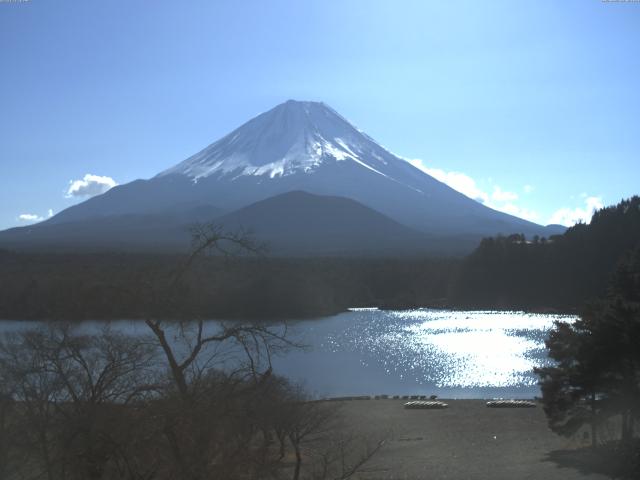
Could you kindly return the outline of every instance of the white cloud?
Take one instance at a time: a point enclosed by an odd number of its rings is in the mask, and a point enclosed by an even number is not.
[[[42,221],[44,218],[40,216],[35,214],[25,213],[26,214],[21,214],[18,216],[18,220],[25,222],[35,222]]]
[[[474,179],[463,173],[459,172],[447,172],[440,169],[427,167],[421,159],[406,159],[409,163],[431,176],[472,199],[485,204],[489,199],[489,195],[478,187]]]
[[[529,194],[532,192],[533,192],[534,188],[532,185],[527,185],[529,184],[525,185],[524,185],[523,189],[524,193]]]
[[[507,191],[503,191],[499,186],[495,186],[493,192],[491,196],[492,200],[498,202],[512,202],[518,199],[518,195],[515,193]]]
[[[538,222],[541,216],[535,211],[520,207],[512,203],[505,203],[507,204],[496,206],[491,207],[495,209],[533,222]]]
[[[43,216],[36,214],[29,213],[25,213],[18,215],[17,220],[22,222],[29,223],[39,222],[44,220],[47,218],[51,218],[54,214],[52,209],[48,209],[47,215]]]
[[[478,186],[473,178],[461,172],[447,172],[443,170],[426,166],[422,160],[416,159],[407,159],[407,161],[424,172],[467,196],[472,199],[484,204],[490,208],[522,218],[531,221],[536,222],[540,219],[540,215],[535,211],[520,207],[514,203],[518,199],[518,195],[513,192],[502,190],[499,186],[495,186],[491,195],[484,191]]]
[[[101,176],[90,174],[86,174],[82,179],[70,181],[68,189],[65,196],[68,198],[79,197],[90,197],[104,193],[110,189],[117,185],[117,183],[113,178],[106,176]]]
[[[569,208],[562,208],[553,213],[549,220],[549,224],[559,224],[567,226],[571,226],[579,222],[585,223],[589,223],[595,211],[604,207],[603,199],[599,196],[588,196],[584,194],[579,195],[585,200],[585,207]]]

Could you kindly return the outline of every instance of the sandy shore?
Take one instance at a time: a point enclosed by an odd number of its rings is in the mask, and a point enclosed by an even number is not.
[[[611,477],[596,472],[602,470],[592,465],[589,452],[582,440],[570,440],[556,435],[548,429],[542,408],[494,409],[486,407],[486,402],[481,400],[442,400],[449,404],[449,408],[440,410],[408,410],[403,408],[404,400],[358,400],[340,402],[340,414],[349,430],[362,432],[369,439],[386,438],[385,443],[375,456],[365,463],[355,477],[362,480],[385,479],[540,479],[548,480],[603,479]]]

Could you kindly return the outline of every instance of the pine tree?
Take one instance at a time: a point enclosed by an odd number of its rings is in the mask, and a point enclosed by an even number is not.
[[[606,298],[589,304],[581,318],[573,323],[558,322],[546,342],[550,357],[556,362],[554,366],[536,369],[540,379],[544,408],[547,415],[550,428],[557,433],[570,436],[587,424],[591,426],[593,446],[598,444],[597,427],[600,422],[615,416],[621,417],[621,438],[624,444],[628,444],[633,440],[636,422],[640,417],[640,246],[621,262],[613,278]]]

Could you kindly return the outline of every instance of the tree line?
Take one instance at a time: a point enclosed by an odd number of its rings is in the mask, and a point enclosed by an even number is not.
[[[613,475],[636,478],[640,473],[640,368],[640,245],[621,259],[604,296],[587,303],[580,318],[574,322],[558,321],[545,342],[554,365],[536,369],[540,381],[543,404],[550,428],[557,433],[570,437],[582,431],[590,440],[593,451],[603,457]]]
[[[463,308],[528,309],[550,308],[565,311],[578,311],[587,300],[604,295],[609,281],[618,263],[628,251],[640,244],[640,197],[634,196],[615,205],[597,211],[589,224],[580,223],[570,228],[562,235],[545,238],[534,237],[529,240],[520,234],[484,239],[475,251],[463,260],[451,285],[450,304]]]
[[[189,309],[192,313],[211,318],[299,318],[334,314],[355,306],[406,307],[443,304],[458,262],[454,259],[402,258],[275,258],[268,255],[231,257],[214,256],[201,259],[181,282],[181,295],[172,307],[158,311],[156,299],[162,296],[168,280],[184,259],[181,255],[143,255],[119,253],[103,254],[44,254],[0,252],[0,319],[57,319],[64,320],[142,318],[152,309],[157,316],[169,317],[177,311]]]

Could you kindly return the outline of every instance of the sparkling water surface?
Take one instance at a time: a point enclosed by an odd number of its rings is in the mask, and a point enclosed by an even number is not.
[[[428,394],[458,398],[531,398],[540,394],[533,368],[548,363],[544,341],[556,320],[572,321],[576,318],[569,316],[497,311],[455,311],[422,309],[406,311],[381,311],[373,309],[353,309],[346,313],[316,321],[304,321],[295,325],[295,332],[312,348],[307,353],[293,352],[276,361],[277,370],[304,383],[319,396],[369,394],[411,395]]]
[[[548,363],[544,342],[555,320],[574,321],[575,317],[570,316],[497,311],[458,311],[423,309],[404,311],[382,311],[375,309],[353,309],[338,315],[316,319],[288,322],[293,340],[308,346],[303,350],[294,350],[274,359],[274,371],[303,384],[316,397],[351,395],[437,395],[450,398],[531,398],[540,394],[533,368]],[[136,335],[149,333],[143,321],[109,321],[112,328]],[[34,323],[2,321],[0,332],[34,327]],[[88,332],[102,328],[106,322],[84,322],[80,328]]]

